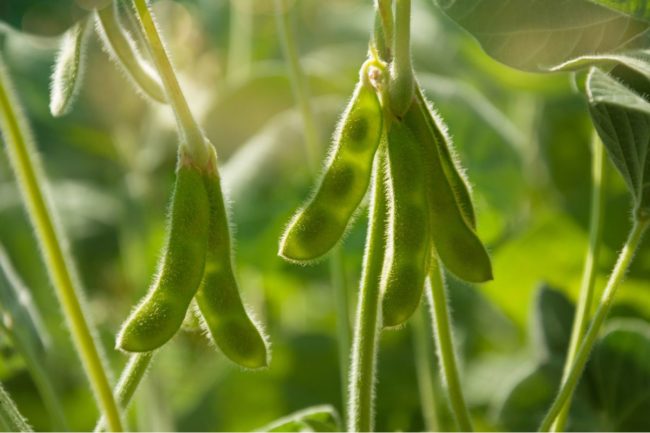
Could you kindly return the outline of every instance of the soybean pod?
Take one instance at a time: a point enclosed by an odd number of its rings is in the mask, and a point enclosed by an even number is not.
[[[131,314],[123,326],[117,338],[117,348],[131,352],[142,352],[154,350],[170,340],[181,326],[189,305],[199,287],[203,275],[207,244],[209,217],[209,202],[201,171],[181,155],[172,201],[168,239],[158,276],[147,295]]]
[[[444,168],[438,142],[427,120],[428,107],[416,98],[405,116],[404,122],[414,135],[421,148],[424,160],[425,178],[429,205],[432,240],[438,255],[448,270],[463,280],[470,282],[484,282],[492,279],[492,271],[490,259],[485,248],[464,215],[461,205]]]
[[[405,322],[417,308],[421,299],[428,268],[430,245],[430,228],[427,192],[425,186],[424,168],[421,148],[408,128],[401,121],[395,121],[390,125],[388,135],[388,181],[391,185],[388,190],[389,202],[389,252],[385,270],[382,276],[382,303],[383,325],[387,327],[397,326]]]
[[[419,86],[416,84],[416,96],[419,106],[432,134],[440,156],[440,161],[446,176],[455,195],[461,211],[467,222],[473,229],[476,229],[476,222],[474,208],[467,180],[462,174],[462,170],[455,159],[450,148],[452,143],[446,132],[446,128],[441,118],[433,114],[433,110],[427,102]]]
[[[368,80],[363,75],[355,90],[352,98],[341,120],[336,133],[332,152],[324,175],[317,190],[306,206],[299,211],[290,222],[281,241],[279,254],[286,259],[297,261],[307,261],[315,259],[327,253],[339,240],[345,232],[351,218],[367,191],[371,175],[373,159],[379,143],[382,129],[383,116],[377,95]],[[362,76],[366,69],[362,68]]]
[[[232,266],[231,253],[230,233],[219,174],[214,170],[205,174],[205,182],[210,202],[210,220],[207,238],[207,251],[204,276],[196,298],[197,303],[206,328],[213,341],[224,354],[235,363],[247,368],[260,368],[268,365],[268,352],[266,343],[261,333],[250,318],[242,302]]]
[[[51,79],[50,88],[50,102],[49,106],[51,114],[55,117],[58,117],[68,113],[72,106],[75,98],[80,89],[84,71],[85,55],[85,47],[88,33],[87,30],[87,19],[82,19],[65,32],[62,36]]]

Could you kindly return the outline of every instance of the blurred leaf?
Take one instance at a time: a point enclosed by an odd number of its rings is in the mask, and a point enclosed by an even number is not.
[[[607,7],[630,16],[648,21],[650,20],[650,6],[646,0],[589,0],[595,3]]]
[[[562,292],[555,290],[544,284],[538,289],[534,303],[534,309],[532,317],[531,331],[535,348],[546,358],[554,358],[563,359],[568,348],[571,334],[574,312],[574,306]]]
[[[322,405],[309,408],[299,411],[273,422],[262,428],[257,431],[270,432],[331,432],[342,431],[339,415],[333,407],[328,405]]]
[[[589,373],[593,380],[596,405],[601,421],[605,423],[601,428],[605,430],[618,431],[647,431],[650,426],[648,415],[650,411],[650,324],[644,321],[635,319],[625,319],[610,323],[604,335],[595,348],[589,364]]]
[[[32,354],[36,355],[43,354],[45,348],[49,343],[49,337],[43,325],[43,321],[33,301],[30,293],[20,280],[13,268],[2,246],[0,244],[0,310],[3,322],[2,327],[8,330],[14,338],[20,340],[21,346],[29,348]]]
[[[29,432],[33,431],[26,420],[18,410],[15,404],[2,385],[0,385],[0,426],[4,428],[7,431],[14,431]]]
[[[592,68],[586,83],[591,115],[595,126],[610,158],[625,180],[637,206],[645,207],[650,204],[646,202],[650,197],[644,197],[650,189],[647,178],[650,171],[647,154],[650,137],[650,103],[634,89],[627,86],[596,68]]]
[[[476,38],[486,52],[496,59],[510,66],[527,71],[543,71],[574,58],[590,54],[616,51],[642,46],[648,30],[648,24],[584,0],[547,0],[543,1],[529,0],[438,0],[438,3],[447,14]]]

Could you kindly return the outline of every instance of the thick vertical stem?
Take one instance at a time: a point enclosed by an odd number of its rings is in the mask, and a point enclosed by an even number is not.
[[[470,415],[463,394],[460,381],[448,310],[444,276],[438,260],[433,258],[429,276],[430,284],[430,290],[427,294],[432,313],[438,353],[442,370],[442,375],[447,388],[451,410],[458,424],[460,431],[468,432],[473,430]]]
[[[604,174],[606,158],[603,145],[595,132],[592,143],[592,183],[591,198],[589,244],[582,279],[578,303],[575,315],[569,347],[564,367],[562,382],[566,381],[588,325],[597,271],[597,264],[602,238],[602,221],[604,210]],[[570,401],[565,404],[552,428],[553,431],[564,431],[570,408]]]
[[[628,238],[618,258],[617,262],[605,288],[598,307],[580,345],[570,369],[549,411],[540,426],[540,431],[550,431],[552,425],[562,409],[572,398],[590,354],[597,339],[600,330],[611,308],[617,290],[623,280],[636,251],[650,222],[649,220],[635,221]]]
[[[54,221],[52,209],[45,193],[46,189],[45,178],[41,171],[40,164],[25,123],[22,118],[17,98],[11,92],[8,76],[0,59],[0,126],[2,130],[11,165],[16,176],[27,211],[38,240],[48,272],[61,305],[77,351],[96,398],[102,411],[107,418],[110,428],[115,431],[122,431],[122,426],[120,416],[107,377],[105,369],[79,297],[80,294],[70,261],[64,248],[64,237]]]
[[[373,187],[369,212],[369,223],[357,309],[353,340],[349,387],[348,410],[348,432],[369,432],[373,430],[374,419],[373,412],[377,343],[380,327],[379,296],[380,279],[383,265],[386,239],[386,194],[383,177],[384,161],[384,150],[380,149],[375,161]]]
[[[148,4],[146,0],[133,0],[134,5],[149,49],[163,84],[169,102],[173,109],[183,141],[181,145],[185,147],[196,163],[208,164],[210,158],[209,146],[191,111],[178,81],[172,65],[161,39]]]

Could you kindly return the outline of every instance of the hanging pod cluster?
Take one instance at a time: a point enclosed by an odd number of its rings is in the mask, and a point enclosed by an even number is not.
[[[212,340],[229,359],[246,368],[261,368],[268,364],[268,351],[267,344],[259,328],[251,319],[242,302],[233,269],[229,225],[213,146],[209,144],[211,158],[206,167],[198,167],[181,149],[169,218],[169,232],[158,275],[147,294],[125,322],[117,338],[117,347],[128,352],[147,352],[160,347],[173,337],[182,324],[193,298],[197,301],[202,322]]]
[[[368,189],[373,162],[379,147],[386,146],[387,162],[381,167],[387,197],[386,221],[388,222],[385,236],[387,241],[381,279],[383,327],[399,326],[410,317],[421,301],[425,280],[433,260],[439,259],[454,276],[469,282],[484,282],[493,278],[489,254],[476,234],[476,222],[469,189],[450,148],[451,145],[441,121],[434,114],[414,79],[410,95],[407,80],[402,75],[398,77],[377,57],[368,60],[361,69],[360,80],[340,122],[325,171],[316,190],[303,208],[299,210],[289,224],[280,242],[280,255],[294,262],[309,262],[326,254],[343,236]],[[389,97],[391,89],[398,88],[401,95],[398,98]],[[406,84],[391,85],[392,81],[407,81]],[[395,110],[395,100],[400,99]]]

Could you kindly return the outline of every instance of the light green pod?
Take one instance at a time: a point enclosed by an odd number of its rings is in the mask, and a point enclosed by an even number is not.
[[[260,331],[250,318],[242,302],[232,266],[231,253],[230,232],[219,177],[217,173],[209,173],[204,177],[210,201],[210,220],[205,271],[201,285],[196,297],[197,303],[205,325],[212,339],[221,351],[234,362],[246,368],[260,368],[268,365],[268,348]]]
[[[382,278],[382,305],[383,325],[387,327],[397,326],[405,322],[413,313],[420,303],[427,273],[430,254],[430,228],[427,192],[425,186],[424,165],[421,147],[407,127],[401,122],[397,121],[391,124],[388,134],[388,161],[390,217],[389,225],[390,251]]]
[[[181,161],[178,169],[170,216],[169,235],[158,277],[146,296],[125,322],[117,338],[117,348],[131,352],[144,352],[156,349],[171,339],[181,326],[190,303],[199,287],[203,275],[207,244],[209,217],[209,202],[202,174],[197,168]]]
[[[426,186],[428,190],[432,240],[438,255],[448,270],[463,280],[470,282],[484,282],[492,279],[492,269],[489,255],[464,214],[462,205],[453,188],[443,164],[444,156],[440,149],[438,141],[427,120],[428,108],[417,99],[405,115],[404,122],[411,131],[422,148],[422,153],[424,160]]]
[[[353,214],[366,193],[370,181],[373,159],[381,136],[383,116],[377,95],[371,85],[362,79],[358,84],[351,100],[341,120],[336,134],[332,153],[324,175],[316,192],[305,207],[296,214],[289,224],[281,240],[279,254],[286,259],[298,261],[307,261],[315,259],[327,253],[343,235]]]
[[[87,36],[87,19],[82,19],[65,32],[62,36],[51,79],[50,90],[50,102],[49,106],[51,114],[55,117],[59,117],[69,112],[71,108],[76,95],[80,89],[84,68],[85,52],[85,48]]]
[[[451,153],[449,139],[444,132],[445,127],[441,119],[433,114],[431,108],[424,97],[419,85],[416,85],[416,98],[421,110],[434,137],[438,150],[442,166],[462,212],[468,224],[474,229],[476,229],[476,222],[474,208],[469,189],[466,179],[461,174],[459,168]]]

